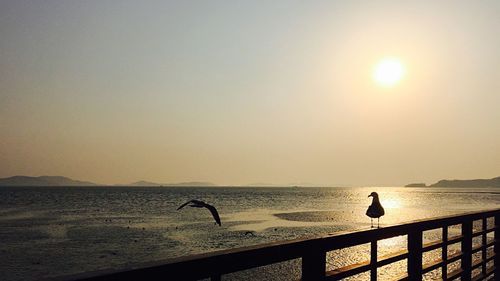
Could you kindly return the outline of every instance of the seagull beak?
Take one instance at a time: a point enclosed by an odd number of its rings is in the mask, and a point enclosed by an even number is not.
[[[373,196],[371,195],[371,194],[367,196],[369,197]]]

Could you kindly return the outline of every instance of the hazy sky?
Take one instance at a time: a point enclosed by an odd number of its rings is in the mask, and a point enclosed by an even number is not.
[[[489,178],[500,175],[500,1],[125,1],[1,1],[0,5],[0,178],[15,175],[60,175],[103,183],[126,183],[142,179],[160,182],[209,181],[221,184],[246,184],[253,183],[347,185],[398,185],[416,181],[430,183],[443,178]],[[385,56],[396,57],[405,65],[406,73],[403,80],[393,88],[381,87],[372,81],[373,66]]]

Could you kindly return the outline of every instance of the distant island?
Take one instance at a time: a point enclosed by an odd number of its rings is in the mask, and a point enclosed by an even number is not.
[[[160,186],[180,186],[191,187],[212,186],[217,186],[213,183],[209,182],[200,182],[196,181],[192,182],[170,183],[158,183],[146,181],[140,180],[142,181],[135,182],[130,184],[129,186],[141,186],[145,187]]]
[[[140,181],[139,181],[129,184],[129,186],[145,186],[143,187],[152,186],[161,186],[161,184],[147,181],[142,180]]]
[[[497,178],[488,179],[484,179],[462,180],[441,180],[434,184],[430,185],[432,187],[500,187],[500,177],[495,177]]]
[[[405,185],[405,187],[426,187],[426,184],[424,183],[413,183]]]
[[[38,176],[40,177],[22,176],[21,175],[4,178],[0,178],[0,187],[5,186],[75,186],[104,186],[106,185],[85,181],[75,180],[67,177],[59,176]],[[453,180],[441,180],[436,183],[427,186],[425,183],[413,183],[405,185],[405,187],[485,187],[500,187],[500,177],[496,177],[491,179]],[[128,184],[117,184],[111,186],[125,186],[148,187],[173,187],[177,186],[182,187],[206,187],[217,186],[216,184],[209,182],[197,181],[173,183],[159,183],[142,180]],[[250,185],[248,186],[262,186],[262,184]],[[264,186],[274,186],[276,185],[267,184]]]
[[[58,176],[41,176],[37,177],[23,176],[15,176],[11,177],[5,178],[0,178],[0,186],[97,186],[98,184],[90,182],[84,181],[74,180],[66,177]]]
[[[429,185],[428,187],[496,187],[500,187],[500,177],[496,177],[491,179],[483,179],[461,180],[441,180],[436,183]],[[414,183],[404,186],[407,187],[427,187],[424,183]]]
[[[0,187],[13,186],[38,186],[42,187],[59,186],[105,186],[107,185],[94,183],[93,182],[76,180],[67,177],[59,176],[38,176],[40,177],[23,176],[17,175],[19,176],[15,176],[4,178],[0,178]],[[170,186],[198,187],[203,186],[216,186],[215,184],[208,182],[192,181],[194,182],[166,183],[158,183],[141,180],[130,184],[126,184],[114,185],[117,186],[135,186],[139,187]]]

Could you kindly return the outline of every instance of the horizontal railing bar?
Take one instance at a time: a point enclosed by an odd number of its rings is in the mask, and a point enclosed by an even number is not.
[[[381,267],[398,261],[408,258],[408,251],[405,249],[399,251],[382,256],[381,256],[377,262],[377,267]]]
[[[482,250],[484,246],[483,245],[480,245],[473,247],[471,251],[471,254],[474,254]]]
[[[462,252],[459,252],[455,253],[451,255],[449,255],[447,261],[446,259],[446,264],[449,264],[454,262],[462,258],[463,254]]]
[[[496,254],[492,254],[492,255],[486,258],[486,260],[480,259],[476,260],[472,265],[472,269],[475,269],[486,263],[490,262],[491,261],[495,258]]]
[[[464,236],[462,235],[458,235],[450,237],[449,236],[447,243],[447,245],[450,245],[455,243],[460,242],[463,240]]]
[[[471,270],[473,270],[481,266],[483,266],[481,265],[485,262],[481,259],[479,259],[477,260],[472,263]]]
[[[495,270],[495,266],[491,266],[493,267],[488,268],[486,274],[483,274],[482,272],[471,279],[471,281],[475,281],[484,280],[492,274],[493,274]]]
[[[487,277],[494,273],[496,269],[496,266],[492,265],[494,266],[489,267],[487,270],[486,276],[484,277]]]
[[[369,265],[371,261],[365,261],[349,265],[326,272],[327,278],[336,279],[340,279],[351,276],[361,273],[370,269]],[[379,259],[376,264],[378,268],[389,264],[395,262],[408,258],[408,251],[405,249],[379,257]]]
[[[326,276],[332,280],[336,280],[352,276],[361,273],[370,269],[369,265],[370,261],[365,261],[349,265],[336,269],[327,272]],[[377,262],[377,266],[378,268],[389,264],[395,262],[408,258],[408,250],[402,250],[396,252],[385,255],[379,258]],[[459,252],[454,254],[450,255],[446,261],[439,259],[426,264],[423,267],[423,273],[426,273],[435,269],[439,268],[444,263],[448,264],[458,260],[462,257],[462,253]],[[460,237],[455,237],[455,239],[461,239],[461,235]]]
[[[463,273],[463,269],[461,268],[459,268],[455,270],[449,273],[448,272],[448,276],[447,281],[456,279],[458,277],[462,275]]]
[[[369,261],[365,261],[359,263],[353,264],[340,268],[329,271],[326,272],[325,276],[326,280],[337,280],[355,275],[366,271],[370,269],[370,263]]]
[[[476,231],[477,232],[473,232],[472,237],[475,237],[495,231],[497,228],[494,226],[489,228],[488,229]]]
[[[428,242],[424,244],[423,243],[422,252],[424,252],[431,251],[442,247],[443,243],[443,240],[435,240],[437,241]],[[448,244],[447,242],[446,244]]]
[[[482,271],[481,273],[471,278],[471,281],[480,281],[485,279],[486,278],[483,274]]]
[[[439,240],[437,240],[425,243],[422,248],[422,252],[426,252],[441,248],[444,244],[449,245],[456,243],[457,243],[463,240],[463,236],[462,235],[458,235],[456,236],[450,237],[447,241]]]
[[[488,248],[494,246],[495,243],[499,241],[497,240],[491,240],[491,241],[486,243],[485,248]]]
[[[393,279],[390,280],[395,281],[405,281],[409,280],[409,278],[408,273],[405,272]]]
[[[471,253],[473,254],[489,247],[490,247],[494,246],[495,242],[495,240],[493,240],[489,242],[485,245],[478,245],[472,248],[472,249]]]
[[[468,221],[491,217],[500,214],[500,209],[468,213],[415,221],[374,229],[368,229],[331,234],[310,238],[303,238],[219,251],[208,253],[163,260],[155,262],[137,264],[128,268],[103,270],[53,278],[47,280],[63,280],[67,281],[87,279],[98,280],[116,280],[137,278],[141,279],[160,280],[167,276],[182,276],[186,279],[199,279],[208,278],[213,275],[225,274],[303,257],[308,252],[313,251],[324,252],[351,247],[379,240],[405,235],[412,231],[423,231],[462,223]]]
[[[449,237],[447,241],[439,240],[437,240],[429,242],[423,244],[423,248],[422,249],[424,252],[427,251],[433,250],[441,247],[442,245],[443,247],[443,243],[449,245],[449,244],[453,244],[459,242],[463,240],[463,236],[462,235],[459,235],[455,236]]]
[[[327,277],[332,279],[330,280],[336,280],[344,278],[355,275],[361,273],[370,269],[369,264],[371,263],[368,261],[364,261],[362,262],[346,266],[336,269],[327,272]],[[426,273],[438,268],[444,264],[444,263],[448,264],[458,260],[462,257],[463,253],[460,252],[450,255],[446,261],[439,259],[435,260],[424,265],[422,269],[423,273]],[[394,262],[405,259],[409,256],[407,250],[401,250],[401,251],[389,254],[382,257],[380,259],[377,263],[377,267],[381,267]],[[490,261],[494,257],[489,257],[487,261]]]
[[[488,262],[494,259],[497,255],[496,253],[492,253],[491,255],[486,258],[486,262]]]
[[[422,247],[422,252],[427,252],[441,248],[444,244],[449,245],[460,242],[464,238],[463,235],[457,235],[452,237],[451,237],[446,241],[441,240],[437,240],[425,243]]]
[[[440,268],[443,264],[445,262],[441,259],[438,259],[428,263],[427,262],[424,266],[423,264],[422,273],[424,274],[433,270],[436,269]]]
[[[443,261],[442,259],[437,259],[433,261],[427,263],[422,267],[422,271],[424,274],[440,267],[446,264],[446,265],[458,260],[463,256],[463,253],[459,252],[456,253],[451,255],[449,255],[447,260]]]

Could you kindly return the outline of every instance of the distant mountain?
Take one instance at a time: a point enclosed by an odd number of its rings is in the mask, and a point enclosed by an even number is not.
[[[405,185],[405,187],[426,187],[426,184],[424,183],[413,183]]]
[[[197,187],[206,186],[215,186],[215,184],[208,182],[196,182],[198,181],[192,182],[170,183],[158,183],[146,181],[140,180],[142,181],[135,182],[129,185],[132,186],[145,186],[143,187],[152,186],[192,186],[194,187],[199,186]]]
[[[194,181],[192,182],[185,182],[169,184],[163,184],[161,185],[168,186],[200,186],[198,187],[207,186],[217,186],[213,183],[209,182],[202,182]]]
[[[441,180],[438,182],[434,184],[430,185],[430,187],[500,187],[500,177],[495,177],[497,178],[488,179],[484,179],[462,180]]]
[[[277,187],[282,186],[284,185],[280,185],[272,183],[256,182],[257,183],[252,183],[244,185],[244,186],[253,187]]]
[[[152,182],[145,181],[141,180],[142,181],[133,182],[135,183],[130,184],[130,186],[160,186],[163,184],[160,184]]]
[[[97,184],[90,182],[74,180],[66,177],[58,176],[42,176],[38,177],[20,176],[14,176],[12,177],[4,178],[0,178],[0,186],[96,186]]]

